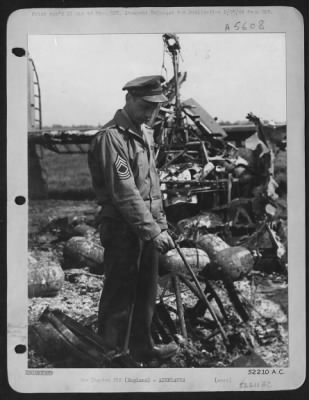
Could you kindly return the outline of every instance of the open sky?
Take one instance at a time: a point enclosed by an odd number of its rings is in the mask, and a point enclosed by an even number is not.
[[[126,82],[139,76],[162,74],[169,80],[172,76],[172,62],[168,53],[164,56],[167,73],[162,67],[164,53],[162,35],[153,34],[116,35],[29,35],[28,50],[37,68],[41,89],[43,126],[55,124],[70,125],[88,124],[92,125],[103,124],[111,118],[116,110],[124,105],[124,93],[121,89]],[[213,116],[225,121],[244,120],[247,113],[252,112],[262,119],[286,122],[286,77],[285,54],[285,35],[275,33],[227,34],[178,34],[181,47],[180,71],[188,71],[187,81],[182,85],[181,96],[182,100],[192,97],[197,101]]]

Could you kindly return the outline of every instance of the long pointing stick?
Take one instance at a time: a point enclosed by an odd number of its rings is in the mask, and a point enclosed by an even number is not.
[[[202,298],[210,312],[219,329],[224,341],[227,346],[231,345],[230,344],[229,340],[225,331],[217,316],[213,310],[212,307],[209,302],[195,274],[190,266],[187,261],[184,255],[179,246],[176,242],[174,238],[173,239],[173,240],[175,247],[183,261],[187,269],[195,283],[200,293],[201,298]]]

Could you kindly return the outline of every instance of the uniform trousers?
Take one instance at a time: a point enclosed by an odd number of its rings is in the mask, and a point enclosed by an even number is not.
[[[151,332],[151,324],[154,311],[157,291],[158,269],[158,252],[155,248],[152,241],[143,241],[136,235],[125,221],[119,221],[114,219],[104,218],[100,227],[100,236],[102,244],[105,249],[104,256],[104,272],[105,276],[104,285],[100,300],[98,322],[98,331],[108,348],[121,350],[124,344],[128,324],[131,305],[135,303],[133,315],[133,320],[129,347],[135,349],[148,350],[153,347]]]

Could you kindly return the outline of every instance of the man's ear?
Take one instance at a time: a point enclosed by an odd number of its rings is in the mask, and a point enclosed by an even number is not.
[[[136,101],[137,101],[137,97],[133,96],[132,94],[128,92],[126,96],[126,104],[128,104],[130,108],[130,105],[135,105]]]

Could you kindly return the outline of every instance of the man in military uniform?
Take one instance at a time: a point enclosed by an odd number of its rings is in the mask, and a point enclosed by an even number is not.
[[[151,126],[157,115],[161,103],[167,101],[162,89],[163,76],[147,76],[135,79],[124,86],[122,90],[127,90],[125,107],[117,111],[114,117],[92,141],[89,152],[89,163],[94,189],[101,208],[100,215],[100,235],[102,244],[105,249],[104,258],[105,281],[99,307],[98,331],[109,349],[119,350],[123,347],[130,318],[132,318],[132,326],[129,345],[131,354],[140,360],[152,358],[166,359],[174,355],[177,350],[176,344],[154,345],[150,329],[156,300],[158,269],[158,253],[163,253],[174,247],[173,242],[167,231],[167,224],[162,205],[159,177],[157,173],[154,156],[154,144]]]

